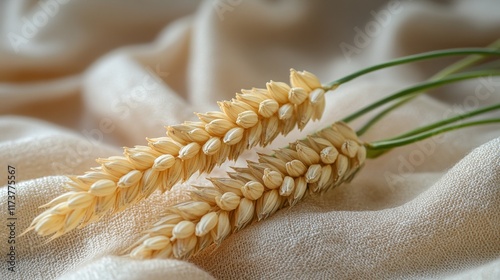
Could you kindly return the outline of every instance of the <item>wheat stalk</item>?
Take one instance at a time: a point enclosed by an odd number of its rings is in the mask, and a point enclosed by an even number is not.
[[[227,178],[211,178],[212,186],[205,187],[195,186],[189,200],[168,208],[165,215],[147,231],[145,235],[133,245],[130,255],[137,258],[188,258],[214,243],[219,244],[233,232],[237,232],[255,220],[259,221],[268,217],[283,207],[294,205],[308,193],[320,193],[350,180],[363,164],[366,156],[366,149],[353,130],[344,123],[338,122],[331,126],[292,144],[287,148],[276,150],[273,156],[260,154],[258,162],[249,162],[246,168],[234,168],[235,172],[229,172]]]
[[[266,89],[254,88],[250,90],[242,90],[233,100],[218,102],[220,110],[197,115],[200,121],[167,126],[167,137],[148,139],[148,146],[138,146],[124,149],[124,156],[114,156],[104,159],[98,159],[99,166],[80,176],[70,176],[68,182],[63,186],[69,191],[43,206],[49,208],[35,218],[27,231],[34,229],[41,236],[51,235],[55,238],[79,226],[83,226],[99,219],[109,211],[120,211],[146,197],[156,190],[166,191],[179,181],[187,180],[195,172],[210,172],[215,166],[237,158],[241,152],[258,144],[265,146],[275,139],[280,133],[286,135],[296,126],[301,129],[311,120],[319,119],[323,113],[325,104],[324,91],[317,77],[310,72],[291,69],[290,76],[291,87],[285,83],[272,81],[266,84]]]

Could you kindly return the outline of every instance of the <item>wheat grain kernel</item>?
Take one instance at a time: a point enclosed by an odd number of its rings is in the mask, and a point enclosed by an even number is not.
[[[344,142],[341,148],[341,152],[345,155],[351,158],[355,157],[357,154],[360,147],[355,141],[349,139]]]
[[[223,142],[227,145],[234,145],[238,143],[242,140],[244,131],[244,129],[240,127],[236,127],[231,129],[224,135]]]
[[[304,177],[303,178],[302,176],[295,179],[295,190],[293,196],[293,200],[291,204],[292,206],[296,204],[296,202],[300,201],[303,197],[304,196],[307,189],[307,183]]]
[[[173,156],[177,156],[179,151],[181,147],[178,143],[174,142],[170,137],[158,137],[160,138],[155,138],[147,139],[150,147],[159,152],[165,154],[169,154]],[[127,172],[123,172],[121,173],[125,173]]]
[[[287,172],[290,176],[294,177],[298,177],[303,175],[307,171],[307,167],[299,160],[295,159],[291,161],[286,163],[286,166]]]
[[[213,237],[215,244],[219,244],[228,236],[231,231],[231,226],[229,217],[228,212],[224,211],[221,211],[218,215],[218,219],[217,228],[213,230],[215,231],[215,236]]]
[[[266,83],[267,90],[271,97],[275,99],[279,103],[283,104],[288,102],[288,94],[290,90],[290,87],[286,84],[287,83],[270,81],[271,82]]]
[[[193,222],[189,221],[182,221],[175,225],[175,226],[172,231],[172,238],[179,239],[187,238],[195,233],[195,230],[196,226]]]
[[[110,174],[105,173],[101,172],[91,171],[89,172],[87,172],[83,175],[77,176],[77,179],[83,183],[84,184],[90,185],[101,179],[112,180],[116,179],[116,177]]]
[[[90,206],[94,201],[94,197],[93,195],[86,192],[83,192],[79,193],[73,194],[68,198],[67,203],[69,209],[75,209],[84,208]]]
[[[212,137],[204,144],[202,149],[204,154],[209,155],[213,155],[219,151],[221,147],[222,143],[222,141],[217,137]]]
[[[208,233],[217,226],[218,218],[217,213],[215,212],[210,212],[206,214],[205,214],[196,225],[195,232],[196,236],[200,237],[207,234]]]
[[[288,196],[293,193],[295,183],[293,178],[289,176],[285,176],[282,184],[280,187],[280,193],[278,193],[282,196]]]
[[[246,111],[239,113],[237,118],[236,120],[236,124],[246,129],[255,126],[259,120],[258,115],[253,111]]]
[[[236,125],[234,124],[228,120],[224,119],[216,119],[208,123],[205,127],[206,131],[212,135],[221,137],[225,135],[229,129],[233,128]]]
[[[336,148],[332,146],[331,147],[327,147],[322,150],[321,150],[320,154],[321,160],[324,164],[330,164],[334,163],[337,159],[339,155],[339,154]]]
[[[337,173],[339,177],[343,177],[346,173],[349,167],[349,161],[347,157],[341,154],[339,154],[339,155],[336,162]]]
[[[308,98],[309,94],[306,90],[300,87],[294,87],[290,89],[288,96],[289,101],[293,104],[298,105],[302,104],[307,98]]]
[[[153,170],[158,171],[162,171],[166,170],[170,168],[174,165],[175,161],[175,157],[170,154],[164,154],[155,159],[154,163],[153,164]]]
[[[156,156],[149,152],[137,152],[137,148],[131,148],[127,149],[126,149],[125,153],[128,159],[131,161],[135,168],[142,170],[149,168],[153,165],[154,161],[156,158]]]
[[[153,237],[146,239],[143,243],[146,248],[152,250],[160,250],[165,248],[171,244],[169,239],[167,237],[163,236],[157,236]]]
[[[239,196],[232,192],[226,192],[221,196],[217,196],[215,197],[216,203],[222,210],[229,211],[233,210],[237,208],[239,203],[240,203],[240,196]]]
[[[85,209],[81,208],[73,210],[70,214],[67,215],[66,220],[64,226],[64,230],[67,231],[71,230],[77,227],[85,216]]]
[[[321,83],[320,83],[318,78],[313,74],[307,71],[297,71],[294,69],[290,69],[290,80],[293,87],[299,87],[303,88],[308,91],[321,87]]]
[[[106,196],[110,195],[114,193],[117,187],[115,183],[116,182],[114,182],[110,180],[104,179],[98,181],[91,185],[89,192],[90,193],[96,196]]]
[[[241,189],[241,190],[245,198],[252,200],[256,200],[261,197],[264,191],[264,187],[260,182],[252,181],[248,181]]]
[[[310,148],[305,145],[298,143],[295,148],[296,148],[297,153],[300,160],[301,161],[307,165],[310,165],[319,163],[320,159],[320,157],[317,152]]]
[[[281,120],[285,120],[289,119],[293,116],[295,108],[293,104],[289,103],[286,103],[279,108],[278,113],[278,118]]]
[[[264,171],[264,175],[263,173],[262,179],[266,187],[270,189],[276,189],[280,187],[283,181],[283,177],[282,174],[269,168],[265,168]]]
[[[234,213],[234,231],[238,231],[246,226],[246,225],[252,221],[254,215],[255,207],[254,202],[251,200],[246,198],[242,198],[238,206],[238,207]]]
[[[258,220],[260,220],[264,218],[266,218],[270,215],[271,215],[279,208],[280,204],[280,198],[279,193],[277,189],[272,189],[272,190],[265,192],[261,198],[258,201],[256,212],[257,212]]]
[[[180,149],[178,157],[184,160],[192,158],[197,155],[201,148],[201,147],[198,143],[194,142],[193,141]]]
[[[327,188],[329,187],[328,184],[331,178],[333,173],[331,165],[326,165],[322,166],[320,178],[317,184],[318,190],[322,190]]]
[[[305,179],[307,183],[315,183],[320,179],[321,173],[321,165],[319,164],[314,164],[310,166],[309,167],[305,175]]]
[[[279,104],[276,100],[272,99],[266,99],[260,103],[258,111],[259,115],[264,116],[262,117],[268,118],[275,114],[279,109]]]
[[[99,163],[100,163],[104,170],[110,174],[114,176],[119,176],[128,172],[134,168],[134,166],[128,161],[126,157],[118,156],[112,156],[112,157],[105,159],[99,158],[101,159],[95,160]],[[102,179],[106,179],[104,178],[99,178]]]
[[[309,95],[309,99],[313,105],[321,103],[324,99],[325,91],[321,88],[315,88]]]
[[[120,178],[117,184],[118,187],[122,188],[126,188],[131,187],[136,185],[140,182],[142,175],[142,174],[140,171],[136,170],[132,170]]]
[[[190,140],[193,141],[197,142],[201,144],[205,143],[209,138],[210,140],[211,135],[207,133],[204,129],[199,128],[195,128],[187,132],[187,134]]]

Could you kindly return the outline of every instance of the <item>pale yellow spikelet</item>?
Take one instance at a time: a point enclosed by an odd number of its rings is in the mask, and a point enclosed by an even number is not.
[[[189,221],[180,221],[173,229],[172,234],[172,238],[177,239],[181,239],[189,237],[196,232],[195,231],[196,226],[193,222]]]
[[[68,204],[67,204],[69,209],[74,209],[85,208],[91,205],[94,200],[94,196],[92,194],[81,192],[82,193],[77,193],[70,195],[72,196],[68,198]]]
[[[241,197],[236,194],[232,192],[227,192],[219,196],[215,196],[217,206],[221,209],[226,211],[230,211],[236,209],[238,206],[240,202]]]
[[[250,200],[255,200],[261,197],[261,196],[264,191],[265,190],[264,185],[257,181],[255,181],[249,180],[241,189],[242,193],[244,197]]]
[[[218,219],[217,213],[213,212],[211,212],[204,215],[197,224],[195,230],[196,235],[200,237],[205,235],[207,234],[217,225]]]
[[[308,193],[321,193],[352,179],[353,174],[362,166],[366,157],[366,150],[364,144],[348,126],[339,122],[291,145],[287,148],[276,150],[274,155],[259,154],[258,162],[248,162],[246,167],[233,168],[236,172],[229,172],[227,178],[210,178],[212,186],[196,187],[191,193],[191,200],[167,208],[167,215],[153,226],[138,242],[129,255],[140,258],[147,258],[159,256],[169,258],[187,258],[199,252],[212,244],[219,244],[230,234],[239,231],[252,222],[267,218],[280,209],[293,206]],[[171,241],[174,250],[169,250],[170,242],[166,247],[151,251],[153,241],[146,241],[160,234]],[[171,216],[173,212],[178,216]]]

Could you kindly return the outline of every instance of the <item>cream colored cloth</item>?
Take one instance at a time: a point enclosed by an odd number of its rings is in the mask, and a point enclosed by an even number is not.
[[[0,1],[0,183],[2,187],[0,199],[0,233],[0,279],[265,279],[500,279],[500,128],[494,125],[458,131],[392,151],[377,160],[369,160],[355,180],[320,197],[311,196],[291,209],[285,210],[230,237],[216,250],[206,251],[189,261],[167,260],[134,260],[119,256],[155,219],[165,206],[179,200],[184,184],[165,194],[155,193],[148,199],[122,212],[45,244],[45,240],[32,233],[18,237],[41,210],[37,208],[63,192],[64,174],[81,174],[95,165],[94,158],[121,154],[121,147],[145,143],[145,137],[163,136],[165,125],[196,119],[192,113],[216,109],[216,100],[229,99],[241,88],[263,87],[268,80],[288,81],[288,68],[312,70],[325,83],[361,68],[399,56],[443,48],[485,46],[500,37],[500,1],[390,1],[243,1],[237,0],[203,1],[111,1],[42,0],[42,1]],[[500,80],[488,78],[450,86],[425,95],[391,114],[366,135],[365,140],[381,139],[480,106],[500,102]],[[428,77],[455,59],[450,58],[386,70],[349,82],[327,96],[327,109],[322,121],[309,125],[303,133],[295,132],[273,144],[275,148],[326,125],[383,96]],[[7,213],[7,165],[16,167],[15,216]],[[8,217],[15,217],[15,272],[8,271],[7,259],[10,252]],[[241,165],[256,154],[247,151],[237,163],[228,163],[214,173],[221,176],[232,165]],[[202,177],[191,180],[202,183]]]

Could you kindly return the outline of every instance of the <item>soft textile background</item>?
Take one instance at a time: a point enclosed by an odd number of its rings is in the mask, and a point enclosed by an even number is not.
[[[381,1],[203,1],[107,1],[45,0],[41,1],[0,1],[0,186],[0,217],[3,226],[7,217],[6,175],[8,164],[16,167],[18,184],[16,198],[17,236],[23,231],[40,211],[37,207],[62,193],[63,174],[80,174],[96,164],[93,159],[121,153],[121,147],[145,143],[145,138],[163,135],[165,125],[194,119],[193,111],[214,110],[216,100],[228,99],[241,88],[263,87],[268,79],[287,81],[289,67],[313,71],[325,82],[363,67],[395,57],[429,50],[456,47],[484,46],[500,37],[500,1],[439,1],[434,2],[395,0],[388,4]],[[321,197],[310,197],[292,209],[284,211],[231,237],[217,250],[207,251],[187,262],[174,260],[137,261],[118,256],[150,224],[166,205],[178,199],[184,185],[167,194],[157,194],[122,213],[68,234],[48,244],[32,233],[16,239],[17,266],[15,274],[7,271],[6,262],[8,228],[0,226],[1,279],[212,279],[330,279],[405,278],[500,279],[500,142],[498,125],[468,129],[396,150],[381,158],[367,163],[366,167],[351,184],[340,187]],[[378,139],[467,110],[500,101],[499,80],[484,79],[448,87],[424,96],[388,117],[365,138]],[[415,64],[373,74],[350,83],[329,94],[326,114],[321,122],[310,125],[305,132],[312,131],[384,95],[431,75],[453,60],[445,59],[436,62]],[[287,139],[280,138],[273,147],[283,146],[300,134],[294,131]]]

